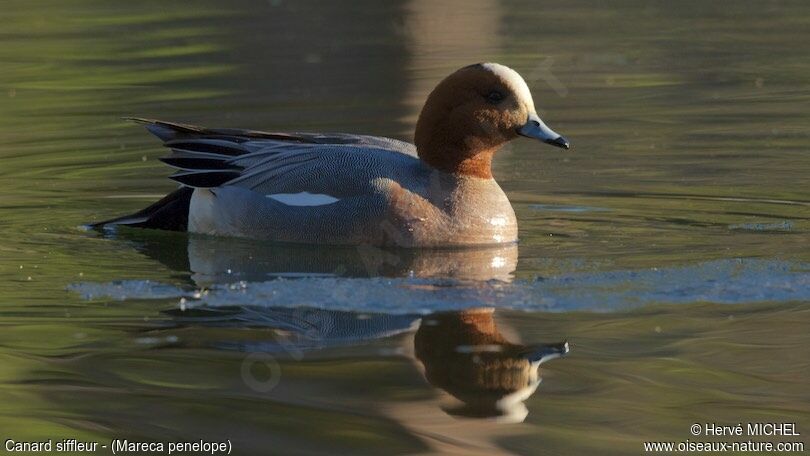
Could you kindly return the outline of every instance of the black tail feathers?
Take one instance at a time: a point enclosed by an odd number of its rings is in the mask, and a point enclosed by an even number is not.
[[[165,196],[165,197],[144,209],[130,215],[120,217],[89,225],[90,228],[97,229],[109,226],[122,225],[134,227],[178,231],[186,231],[188,227],[189,206],[194,189],[184,186]]]

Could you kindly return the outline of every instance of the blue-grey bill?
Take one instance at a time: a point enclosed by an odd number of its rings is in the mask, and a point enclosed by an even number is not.
[[[552,145],[566,149],[569,149],[570,145],[567,139],[550,129],[535,113],[530,114],[526,123],[522,127],[518,129],[518,133],[523,136],[536,139]]]

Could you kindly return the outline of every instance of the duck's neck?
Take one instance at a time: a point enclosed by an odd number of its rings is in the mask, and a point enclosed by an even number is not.
[[[432,167],[447,173],[488,179],[492,178],[491,164],[494,153],[501,147],[500,142],[488,141],[462,133],[460,128],[450,128],[440,120],[434,119],[423,111],[417,123],[414,140],[419,158]]]
[[[451,313],[443,315],[437,317],[443,332],[457,337],[469,342],[474,342],[481,345],[490,344],[503,344],[507,342],[499,330],[493,318],[493,313],[492,309],[473,309],[456,313]]]
[[[423,147],[417,149],[420,159],[434,168],[447,173],[488,179],[492,179],[491,162],[497,148],[473,151],[460,151],[452,147],[440,146],[438,147]]]

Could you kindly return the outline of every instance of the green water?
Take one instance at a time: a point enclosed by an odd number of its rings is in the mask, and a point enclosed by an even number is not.
[[[810,52],[810,5],[800,1],[736,2],[568,2],[537,4],[529,1],[261,2],[1,1],[0,13],[0,437],[17,441],[72,438],[109,444],[111,440],[231,440],[235,454],[349,453],[639,454],[645,441],[700,439],[688,433],[691,423],[795,422],[804,440],[810,431],[810,162]],[[496,156],[494,174],[517,210],[521,241],[516,249],[448,254],[296,248],[132,230],[104,235],[79,229],[82,224],[137,210],[173,189],[157,140],[121,116],[153,117],[205,125],[277,130],[343,131],[409,138],[421,104],[433,84],[454,69],[477,61],[499,61],[523,73],[546,122],[573,142],[569,152],[518,140]],[[542,383],[526,401],[523,422],[460,416],[447,391],[475,390],[471,355],[441,347],[498,346],[502,352],[564,340],[571,344],[568,357],[541,366]],[[487,318],[479,332],[452,326],[473,308],[494,307],[495,328]],[[346,321],[380,323],[381,329],[340,332]]]

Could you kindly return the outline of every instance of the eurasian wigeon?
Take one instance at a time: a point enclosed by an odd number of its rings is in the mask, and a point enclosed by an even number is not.
[[[510,202],[491,174],[491,159],[502,145],[521,135],[568,149],[568,141],[547,127],[537,115],[528,85],[516,71],[497,63],[482,63],[461,68],[440,82],[428,97],[416,125],[415,144],[387,138],[353,134],[277,133],[231,129],[213,129],[148,119],[131,119],[143,123],[173,151],[161,161],[179,170],[170,177],[183,186],[138,213],[99,223],[93,226],[120,225],[311,244],[362,244],[414,247],[468,246],[516,242],[518,225]]]

